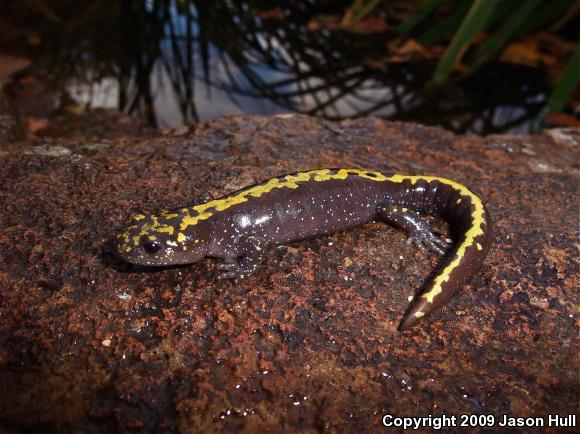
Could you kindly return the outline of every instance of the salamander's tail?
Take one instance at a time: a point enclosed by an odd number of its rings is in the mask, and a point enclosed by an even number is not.
[[[444,178],[415,176],[394,175],[392,179],[407,185],[405,198],[400,199],[416,209],[424,207],[424,211],[441,217],[450,223],[455,246],[449,257],[437,273],[426,284],[423,291],[411,304],[402,319],[398,330],[404,330],[416,324],[423,318],[447,302],[452,295],[466,283],[481,266],[491,245],[492,235],[492,224],[489,214],[480,198],[463,185]]]

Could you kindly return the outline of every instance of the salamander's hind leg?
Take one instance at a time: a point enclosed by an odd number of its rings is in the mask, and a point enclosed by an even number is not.
[[[386,205],[380,207],[377,211],[377,217],[381,220],[393,225],[406,231],[408,235],[407,244],[413,244],[419,248],[423,253],[428,254],[427,247],[440,254],[444,254],[447,249],[451,247],[451,244],[437,236],[442,235],[441,231],[432,228],[430,224],[417,212],[406,208],[399,207],[392,205]]]
[[[254,273],[264,258],[267,248],[267,243],[263,237],[251,235],[241,237],[236,243],[241,255],[236,258],[227,258],[224,263],[220,264],[218,268],[223,271],[218,277],[219,280],[230,278],[243,278]]]

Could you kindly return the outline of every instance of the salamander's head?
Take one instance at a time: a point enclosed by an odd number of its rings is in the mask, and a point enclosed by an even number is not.
[[[157,215],[146,216],[141,214],[134,215],[130,225],[117,235],[116,250],[121,259],[136,265],[159,266],[193,263],[207,255],[210,242],[209,226],[202,221],[198,223],[197,213],[189,207],[173,212],[164,211]]]

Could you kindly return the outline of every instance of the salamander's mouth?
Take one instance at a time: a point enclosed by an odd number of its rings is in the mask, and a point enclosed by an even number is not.
[[[200,260],[205,256],[201,253],[196,251],[188,251],[186,255],[167,246],[163,246],[159,249],[156,247],[152,249],[149,247],[142,245],[136,247],[128,246],[120,240],[115,246],[114,251],[115,257],[119,260],[133,265],[149,267],[157,267],[179,265],[190,264]]]
[[[117,258],[124,262],[135,265],[142,266],[157,266],[170,265],[173,263],[165,255],[161,256],[148,254],[141,246],[135,247],[128,249],[123,243],[116,245],[116,254]]]

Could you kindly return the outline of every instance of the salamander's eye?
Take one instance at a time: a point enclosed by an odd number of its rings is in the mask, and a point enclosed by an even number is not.
[[[149,241],[144,242],[143,247],[146,252],[150,254],[154,254],[159,252],[161,249],[161,244],[157,241],[151,240],[147,240]]]

